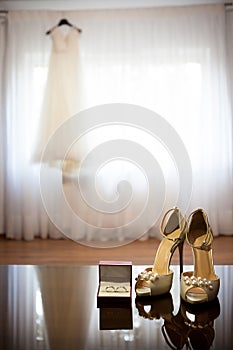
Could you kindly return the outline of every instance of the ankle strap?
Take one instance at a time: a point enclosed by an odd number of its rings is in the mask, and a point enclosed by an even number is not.
[[[174,241],[176,241],[183,238],[179,237],[180,238],[171,238],[170,239],[169,234],[164,234],[165,230],[166,224],[165,226],[165,221],[167,217],[170,212],[174,212],[177,211],[178,218],[179,224],[180,232],[183,233],[186,225],[186,221],[185,217],[183,217],[181,213],[179,208],[178,207],[174,207],[165,212],[165,213],[163,217],[160,225],[160,229],[163,236],[164,237],[168,239]]]
[[[188,243],[191,247],[203,250],[207,250],[207,251],[211,249],[211,245],[213,240],[213,233],[209,223],[208,217],[204,210],[200,208],[198,208],[189,215],[188,220],[187,220],[189,224],[188,223],[187,240]],[[197,246],[198,245],[193,245],[190,241],[188,236],[190,231],[190,227],[192,222],[192,218],[197,212],[201,212],[202,215],[206,224],[206,234],[204,240],[201,245]]]

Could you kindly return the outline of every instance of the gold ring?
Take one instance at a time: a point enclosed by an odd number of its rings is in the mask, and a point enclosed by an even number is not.
[[[127,293],[128,291],[126,287],[124,286],[118,286],[115,290],[115,292],[120,293]]]

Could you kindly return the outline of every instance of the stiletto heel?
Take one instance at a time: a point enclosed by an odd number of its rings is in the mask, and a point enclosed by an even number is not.
[[[184,264],[183,263],[183,245],[186,233],[186,229],[187,227],[185,218],[181,214],[180,210],[176,207],[167,211],[164,216],[161,223],[161,232],[164,238],[161,241],[156,254],[153,267],[145,269],[142,273],[140,273],[136,279],[135,291],[137,296],[155,296],[165,294],[169,292],[171,288],[173,277],[173,272],[170,268],[170,262],[174,252],[178,246],[179,247],[180,259],[180,265]],[[181,265],[181,270],[183,267]]]
[[[198,304],[214,300],[217,296],[219,290],[220,282],[219,277],[215,274],[212,255],[212,248],[213,234],[206,214],[203,209],[198,209],[192,213],[191,213],[188,225],[187,240],[192,249],[194,260],[194,271],[190,271],[182,273],[181,278],[181,298],[187,302],[193,304]]]
[[[180,266],[180,277],[183,271],[183,253],[184,239],[178,246],[179,250],[179,254]]]

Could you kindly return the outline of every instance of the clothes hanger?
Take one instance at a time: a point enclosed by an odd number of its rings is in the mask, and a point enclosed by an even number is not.
[[[79,28],[70,23],[66,18],[62,18],[58,23],[58,24],[46,32],[46,35],[52,34],[50,33],[56,28],[63,25],[67,25],[74,28],[80,33],[83,31]]]

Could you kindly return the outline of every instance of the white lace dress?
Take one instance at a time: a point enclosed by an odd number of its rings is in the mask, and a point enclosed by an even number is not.
[[[78,40],[80,35],[77,29],[70,27],[68,28],[68,32],[64,33],[64,27],[56,27],[50,34],[52,42],[52,48],[49,65],[46,88],[44,97],[42,113],[38,133],[38,138],[34,155],[34,161],[40,161],[44,150],[47,145],[50,138],[59,127],[69,118],[75,115],[81,108],[82,93],[81,82],[81,72],[79,50]],[[49,152],[46,150],[46,161],[52,162],[61,159],[61,154],[62,140],[54,146],[50,147]]]

